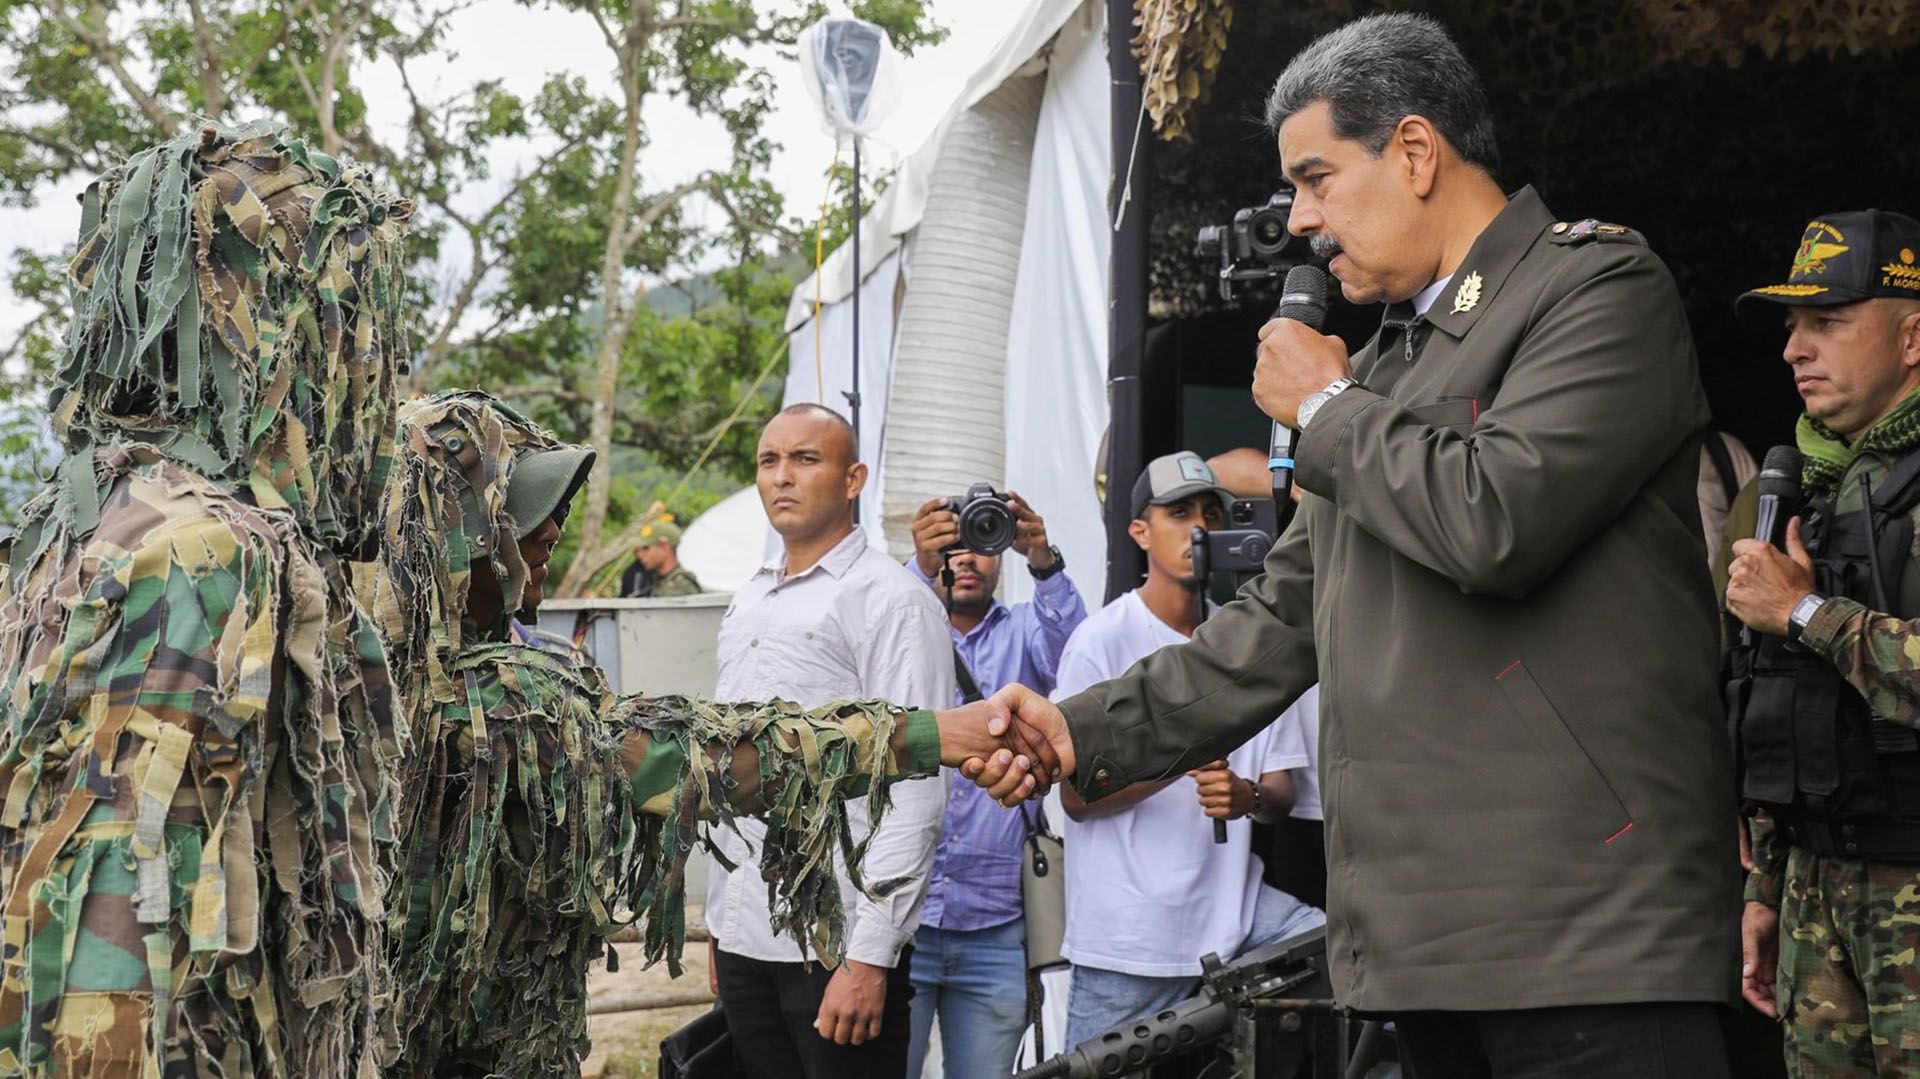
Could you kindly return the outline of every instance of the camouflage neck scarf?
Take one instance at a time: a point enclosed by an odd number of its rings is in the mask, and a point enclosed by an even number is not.
[[[1801,416],[1796,427],[1796,443],[1803,456],[1803,490],[1808,498],[1826,497],[1836,491],[1848,467],[1859,454],[1869,451],[1900,455],[1920,445],[1920,390],[1904,398],[1887,414],[1850,444],[1823,423],[1807,414]]]

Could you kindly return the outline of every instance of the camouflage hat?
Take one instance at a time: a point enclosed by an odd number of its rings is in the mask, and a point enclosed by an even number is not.
[[[1787,282],[1747,291],[1736,300],[1736,311],[1749,322],[1777,312],[1775,305],[1815,307],[1840,306],[1874,298],[1920,298],[1920,223],[1906,215],[1881,209],[1827,214],[1808,223],[1792,261]]]
[[[661,517],[642,526],[637,547],[646,548],[663,541],[677,548],[684,532],[672,514],[666,514]]]
[[[515,456],[508,483],[506,509],[518,526],[518,539],[524,539],[534,533],[548,518],[564,521],[574,496],[586,482],[596,457],[595,450],[582,446],[562,446],[557,448],[524,450]]]

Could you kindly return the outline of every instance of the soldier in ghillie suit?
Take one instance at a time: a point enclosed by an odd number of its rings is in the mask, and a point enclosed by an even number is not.
[[[371,1077],[377,1010],[387,992],[382,848],[392,843],[392,770],[400,756],[379,640],[352,600],[344,562],[368,547],[392,442],[394,381],[406,357],[400,248],[410,204],[375,188],[366,173],[267,126],[196,132],[140,153],[87,188],[73,280],[75,312],[55,377],[52,412],[67,455],[51,487],[25,509],[0,597],[0,1075]]]
[[[585,982],[590,962],[608,952],[607,936],[626,921],[645,916],[648,960],[666,959],[676,972],[684,932],[682,875],[698,821],[764,810],[771,825],[763,864],[782,926],[837,957],[844,923],[830,855],[847,841],[844,797],[866,794],[875,819],[886,809],[887,779],[936,771],[939,736],[923,713],[913,722],[889,705],[850,703],[807,712],[785,705],[716,705],[677,698],[612,698],[599,671],[513,639],[509,615],[537,600],[567,501],[591,462],[590,451],[564,445],[485,394],[456,391],[402,405],[398,454],[382,512],[382,555],[367,597],[391,652],[403,727],[416,747],[403,766],[397,818],[404,845],[388,897],[397,988],[391,1033],[400,1051],[390,1075],[576,1075],[586,1044]],[[873,882],[882,892],[905,882]]]
[[[1785,552],[1757,538],[1734,544],[1726,609],[1750,630],[1731,650],[1729,698],[1746,809],[1767,811],[1771,827],[1756,826],[1743,923],[1743,994],[1755,1008],[1784,1022],[1788,1074],[1813,1079],[1920,1076],[1920,689],[1920,266],[1920,220],[1872,210],[1826,215],[1807,224],[1786,283],[1749,291],[1739,299],[1741,314],[1788,330],[1783,354],[1807,407],[1795,431],[1805,503],[1786,531]],[[1783,462],[1775,451],[1761,483]]]

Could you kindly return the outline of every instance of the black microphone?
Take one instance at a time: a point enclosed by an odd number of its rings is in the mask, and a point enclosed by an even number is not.
[[[1272,317],[1292,319],[1316,331],[1321,329],[1327,310],[1327,274],[1317,266],[1302,264],[1291,269],[1285,279],[1282,297]],[[1280,530],[1284,531],[1295,509],[1291,497],[1295,454],[1300,433],[1275,420],[1272,424],[1269,465],[1272,476],[1272,492]]]
[[[1788,523],[1798,510],[1802,500],[1803,456],[1794,446],[1775,446],[1766,453],[1758,479],[1758,504],[1753,538],[1761,540],[1781,550],[1785,550]],[[1751,627],[1741,626],[1741,644],[1749,647],[1754,639]],[[1709,437],[1720,437],[1710,432]]]

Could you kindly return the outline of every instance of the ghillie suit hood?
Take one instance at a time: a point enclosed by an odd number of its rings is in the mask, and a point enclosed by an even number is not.
[[[676,973],[684,936],[684,862],[697,847],[699,822],[770,809],[768,880],[783,925],[837,956],[844,925],[832,854],[844,848],[855,873],[860,859],[847,840],[845,798],[868,794],[874,821],[885,811],[890,780],[938,770],[937,739],[911,746],[897,711],[882,703],[848,704],[805,712],[783,703],[720,705],[672,697],[615,699],[600,671],[475,625],[466,608],[475,572],[496,573],[504,597],[519,597],[526,578],[516,539],[530,530],[507,509],[518,468],[570,448],[482,393],[437,394],[402,406],[396,459],[384,502],[382,558],[364,589],[385,633],[415,750],[405,765],[398,819],[405,844],[388,894],[396,991],[387,1038],[395,1048],[388,1075],[479,1074],[573,1077],[586,1050],[586,975],[616,929],[644,915],[647,960],[665,959]]]
[[[0,1072],[10,1075],[288,1076],[369,1079],[375,1067],[375,1021],[388,992],[382,862],[392,852],[391,787],[400,752],[379,640],[353,600],[340,553],[361,548],[391,445],[391,393],[406,351],[398,275],[408,203],[374,189],[365,171],[315,152],[270,126],[201,131],[138,154],[87,189],[79,254],[72,264],[75,315],[56,374],[54,418],[68,453],[52,487],[27,508],[0,598]]]

